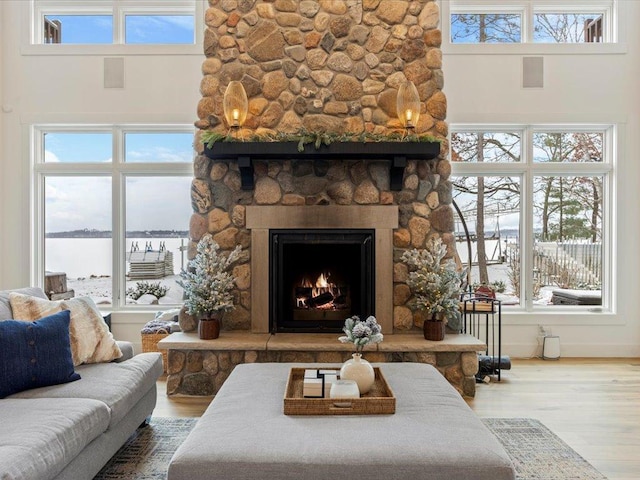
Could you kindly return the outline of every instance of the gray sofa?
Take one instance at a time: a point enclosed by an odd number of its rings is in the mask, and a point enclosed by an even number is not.
[[[92,479],[95,475],[133,433],[151,415],[156,403],[156,381],[164,372],[160,353],[145,353],[133,356],[133,346],[127,342],[118,342],[124,356],[116,362],[80,365],[74,369],[82,378],[74,382],[23,391],[0,400],[0,479],[7,480]],[[0,321],[12,318],[8,299],[9,291],[0,291]],[[27,288],[13,291],[47,298],[40,288]]]

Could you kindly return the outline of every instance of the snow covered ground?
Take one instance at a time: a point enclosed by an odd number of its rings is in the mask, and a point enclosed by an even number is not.
[[[112,278],[109,276],[90,276],[85,278],[75,279],[67,278],[67,287],[74,290],[76,297],[89,296],[95,301],[97,305],[111,305],[112,291]],[[181,278],[178,274],[158,279],[147,280],[148,283],[159,283],[168,288],[166,295],[157,300],[157,304],[164,305],[177,305],[182,304],[183,289],[175,282]],[[155,299],[147,298],[142,298],[137,301],[127,297],[126,303],[148,305],[154,304]],[[126,289],[135,288],[137,283],[141,280],[127,280],[126,285]]]

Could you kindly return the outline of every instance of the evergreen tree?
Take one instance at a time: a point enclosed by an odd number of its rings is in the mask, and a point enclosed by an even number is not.
[[[210,317],[213,312],[221,312],[228,311],[234,308],[232,290],[236,281],[228,270],[239,257],[241,252],[241,245],[237,246],[229,255],[225,255],[220,252],[220,246],[215,242],[210,234],[205,234],[198,243],[196,256],[188,264],[187,270],[181,272],[182,280],[178,280],[178,284],[183,287],[186,298],[185,305],[189,314]]]

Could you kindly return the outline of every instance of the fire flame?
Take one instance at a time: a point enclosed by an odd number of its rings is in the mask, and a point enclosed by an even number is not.
[[[311,299],[325,293],[331,293],[334,297],[340,294],[340,288],[336,285],[330,282],[331,272],[322,272],[313,283],[308,277],[304,277],[300,283],[299,287],[311,289]],[[306,298],[296,298],[296,307],[303,307],[306,303]],[[321,306],[317,306],[314,308],[323,309],[329,309],[333,308],[333,300]]]
[[[315,287],[319,289],[326,289],[330,288],[330,285],[328,281],[329,275],[328,273],[326,278],[322,272],[315,283]]]
[[[300,283],[300,287],[312,289],[312,294],[314,297],[326,292],[334,294],[337,287],[332,283],[328,282],[331,275],[330,272],[325,273],[321,273],[318,277],[315,282],[310,281],[306,276]]]

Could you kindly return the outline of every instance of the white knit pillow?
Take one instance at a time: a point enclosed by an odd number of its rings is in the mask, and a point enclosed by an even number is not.
[[[108,362],[121,357],[122,353],[114,339],[105,322],[92,299],[88,297],[80,297],[67,300],[53,301],[13,292],[8,296],[15,320],[34,321],[46,316],[65,310],[69,310],[71,319],[70,324],[70,341],[74,366],[84,363],[91,363]]]

